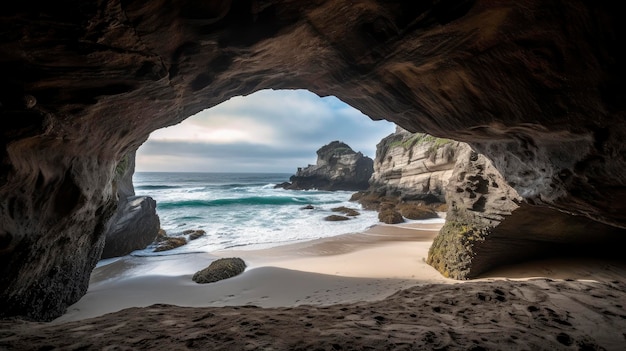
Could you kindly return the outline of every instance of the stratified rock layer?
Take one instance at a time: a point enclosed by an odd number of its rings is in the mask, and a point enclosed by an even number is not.
[[[333,141],[317,150],[318,159],[315,165],[310,165],[305,168],[299,168],[296,174],[290,177],[290,183],[285,183],[278,186],[288,189],[306,190],[310,189],[329,190],[333,191],[338,190],[362,190],[367,188],[369,184],[369,180],[373,172],[373,160],[365,156],[360,152],[356,152],[345,143],[338,141]]]
[[[188,116],[233,97],[266,88],[306,88],[322,96],[331,94],[375,118],[387,118],[411,132],[419,131],[466,142],[489,159],[517,195],[512,197],[539,209],[523,215],[544,218],[556,212],[617,228],[626,228],[626,143],[624,65],[625,24],[619,2],[570,0],[562,1],[529,0],[510,2],[484,0],[416,1],[244,1],[86,1],[68,0],[57,2],[10,2],[0,14],[0,246],[0,314],[52,319],[85,293],[90,273],[102,251],[105,227],[117,204],[112,182],[115,168],[124,155],[135,150],[154,129],[178,123]],[[504,213],[490,224],[491,229],[514,220],[521,207],[499,210]],[[532,225],[541,221],[525,220],[537,236],[550,235],[549,228]],[[474,212],[472,208],[459,206],[459,217],[472,218]],[[464,194],[482,194],[480,178]],[[593,232],[586,233],[589,240],[603,240]],[[489,252],[475,251],[489,260]]]
[[[463,150],[469,148],[467,144],[445,139],[436,138],[422,133],[410,133],[398,126],[395,132],[382,140],[377,146],[377,152],[374,164],[374,172],[370,180],[369,192],[384,195],[396,195],[402,200],[420,200],[430,202],[445,202],[445,190],[452,173],[458,154]]]

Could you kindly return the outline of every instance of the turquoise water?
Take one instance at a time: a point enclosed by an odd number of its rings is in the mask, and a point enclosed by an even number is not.
[[[275,246],[288,243],[327,237],[364,230],[378,222],[376,211],[364,211],[359,204],[348,201],[353,192],[345,191],[330,192],[313,190],[305,191],[274,189],[274,185],[288,180],[291,174],[279,173],[169,173],[137,172],[133,179],[137,195],[149,195],[157,201],[157,212],[160,216],[161,226],[171,236],[179,235],[186,229],[201,229],[206,231],[207,235],[175,250],[153,253],[151,247],[132,253],[136,255],[165,255],[189,252],[209,252],[227,248],[250,249]],[[346,206],[359,210],[361,215],[348,221],[334,222],[323,221],[323,217],[333,214],[331,207]],[[314,206],[314,210],[304,210],[300,208],[310,204]]]

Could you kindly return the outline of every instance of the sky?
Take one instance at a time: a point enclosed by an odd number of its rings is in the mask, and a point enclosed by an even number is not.
[[[245,97],[239,96],[190,117],[177,125],[154,131],[137,152],[136,172],[154,171],[197,172],[260,172],[295,173],[298,167],[305,167],[309,164],[315,164],[317,158],[316,151],[321,147],[335,140],[343,141],[355,150],[374,159],[376,144],[384,137],[394,132],[395,124],[385,121],[373,121],[362,113],[332,96],[321,98],[306,90],[263,90]]]

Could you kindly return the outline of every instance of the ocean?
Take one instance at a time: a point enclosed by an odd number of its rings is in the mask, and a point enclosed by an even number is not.
[[[162,228],[171,236],[180,235],[183,231],[201,229],[206,231],[206,235],[174,250],[153,253],[154,247],[136,251],[131,255],[139,256],[168,255],[195,252],[209,252],[224,249],[254,249],[271,247],[301,241],[327,237],[364,230],[378,223],[377,212],[365,210],[357,203],[349,202],[352,191],[332,191],[274,189],[275,184],[288,181],[290,174],[284,173],[186,173],[136,172],[133,178],[136,194],[150,196],[157,201],[157,212],[160,218]],[[340,206],[346,206],[357,210],[362,214],[347,221],[329,222],[323,218],[334,213],[331,209]],[[308,205],[314,206],[310,211],[301,208]]]

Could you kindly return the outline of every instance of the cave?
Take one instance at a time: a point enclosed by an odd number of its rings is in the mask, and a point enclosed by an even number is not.
[[[387,119],[406,129],[467,142],[474,148],[455,172],[460,191],[451,199],[448,221],[429,258],[440,271],[459,279],[472,278],[507,256],[513,246],[506,243],[515,224],[523,224],[525,231],[515,233],[515,242],[596,242],[624,237],[626,226],[626,145],[624,70],[624,24],[615,2],[525,0],[513,3],[483,0],[405,1],[262,1],[159,1],[111,0],[88,2],[66,0],[59,2],[22,1],[6,5],[0,18],[0,125],[0,301],[2,317],[15,316],[39,320],[52,320],[86,292],[89,276],[102,252],[105,228],[116,207],[115,167],[125,156],[138,148],[152,131],[175,123],[234,96],[247,95],[262,89],[307,89],[321,96],[334,95],[374,119]],[[561,217],[557,241],[547,238],[555,214]]]

